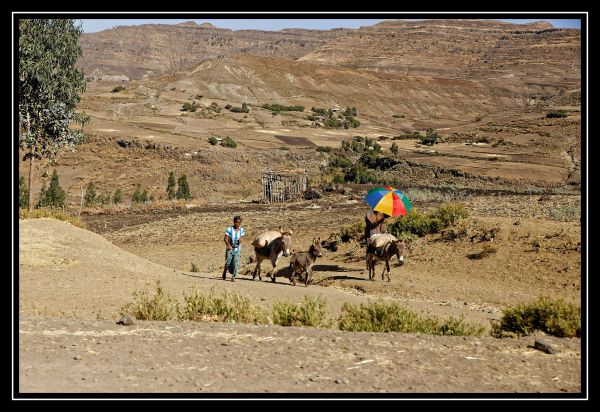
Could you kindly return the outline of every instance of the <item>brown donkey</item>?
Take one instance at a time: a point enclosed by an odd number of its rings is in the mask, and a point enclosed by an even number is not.
[[[385,261],[385,265],[382,274],[382,280],[384,280],[384,275],[387,269],[387,282],[391,281],[389,276],[390,270],[389,261],[395,254],[397,257],[399,265],[403,265],[404,261],[404,256],[403,256],[405,245],[401,240],[393,241],[378,249],[383,249],[381,254],[378,254],[374,247],[370,246],[367,252],[367,265],[369,272],[369,280],[375,280],[375,263],[380,260]]]
[[[262,247],[255,246],[254,248],[256,257],[256,266],[253,272],[253,281],[258,273],[259,280],[262,280],[260,265],[263,260],[270,259],[272,266],[271,281],[275,283],[275,275],[277,262],[281,256],[289,256],[292,245],[292,230],[282,232],[281,236],[269,242],[266,246]]]
[[[312,267],[318,257],[322,257],[321,252],[321,246],[320,237],[315,239],[307,252],[295,252],[290,259],[290,267],[292,271],[291,283],[296,286],[296,274],[306,271],[305,286],[306,287],[310,281],[310,278],[312,274]]]

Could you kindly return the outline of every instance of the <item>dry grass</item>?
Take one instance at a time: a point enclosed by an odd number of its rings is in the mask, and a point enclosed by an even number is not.
[[[19,209],[19,218],[20,220],[24,219],[51,218],[66,222],[78,227],[85,229],[86,227],[83,221],[73,214],[68,212],[64,212],[60,210],[46,209],[35,209],[30,212],[24,209]]]

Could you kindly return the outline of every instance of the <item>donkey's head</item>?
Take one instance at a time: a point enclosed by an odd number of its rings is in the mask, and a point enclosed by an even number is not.
[[[397,240],[392,242],[389,244],[388,252],[390,256],[396,255],[398,260],[398,265],[403,265],[404,263],[404,253],[405,245],[403,241],[401,240]]]
[[[316,258],[318,257],[322,257],[321,250],[321,244],[320,237],[318,238],[314,238],[312,244],[309,248],[309,253]]]
[[[286,231],[282,232],[281,243],[281,247],[280,251],[282,251],[284,256],[288,257],[291,253],[292,245],[292,238],[293,232],[291,229]]]

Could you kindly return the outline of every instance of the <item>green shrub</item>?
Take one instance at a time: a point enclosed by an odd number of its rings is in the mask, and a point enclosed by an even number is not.
[[[547,334],[559,337],[580,337],[581,333],[581,309],[574,305],[566,302],[561,299],[553,300],[548,297],[541,296],[538,300],[528,304],[520,304],[513,308],[504,309],[502,318],[492,325],[491,336],[500,337],[504,336],[507,332],[514,333],[518,335],[527,335],[536,331],[542,331]]]
[[[346,168],[352,167],[353,166],[353,162],[344,155],[342,154],[338,154],[340,155],[336,155],[330,162],[329,165],[333,167]]]
[[[191,195],[186,175],[184,173],[178,180],[178,187],[175,195],[177,199],[182,199],[189,200],[191,197]]]
[[[217,138],[212,136],[208,138],[208,142],[212,145],[216,145],[218,142]]]
[[[26,185],[24,177],[21,176],[19,179],[19,208],[24,209],[28,209],[29,203],[29,195],[28,186]]]
[[[376,172],[367,168],[362,164],[354,164],[346,173],[344,178],[346,182],[352,182],[360,184],[375,183],[380,183],[380,178]]]
[[[221,296],[217,296],[212,288],[208,294],[204,294],[198,290],[194,290],[190,295],[184,295],[184,304],[183,308],[177,308],[177,317],[179,320],[196,321],[204,321],[208,320],[230,322],[255,323],[267,323],[268,320],[266,312],[259,307],[252,305],[249,299],[236,294],[232,296],[225,292]]]
[[[273,323],[282,326],[301,326],[324,327],[329,327],[332,323],[326,317],[326,313],[325,309],[326,303],[322,298],[318,297],[312,298],[305,296],[302,304],[298,305],[293,303],[283,302],[276,302],[273,306]]]
[[[122,199],[122,192],[120,188],[117,188],[115,192],[112,199],[112,202],[115,204],[121,203]]]
[[[454,224],[460,219],[467,218],[469,214],[465,206],[459,203],[452,202],[445,205],[439,207],[432,213],[432,217],[439,219],[443,227],[444,228]]]
[[[198,104],[194,101],[191,102],[193,103],[184,103],[182,108],[181,111],[195,112],[195,111],[201,106]]]
[[[111,202],[111,198],[110,194],[103,194],[99,193],[96,197],[95,202],[97,204],[104,205],[102,206],[107,205]]]
[[[485,328],[466,322],[463,318],[457,319],[452,317],[442,322],[435,318],[425,318],[400,306],[396,303],[387,304],[379,301],[357,306],[345,302],[342,307],[342,313],[338,321],[339,329],[349,331],[391,332],[412,333],[423,333],[437,335],[470,336],[479,336],[483,334]]]
[[[394,118],[405,118],[405,115],[401,115],[395,114],[391,116]]]
[[[390,150],[394,156],[398,156],[397,155],[399,149],[398,146],[395,142],[391,145]]]
[[[139,320],[173,320],[176,308],[176,303],[171,296],[164,292],[159,279],[156,282],[156,294],[150,298],[148,290],[148,284],[144,290],[134,292],[134,301],[122,306],[119,310],[120,315],[130,314]]]
[[[460,219],[468,217],[468,213],[463,205],[455,203],[450,204],[438,207],[436,210],[430,213],[422,213],[413,208],[407,215],[399,216],[395,221],[388,225],[388,232],[396,236],[398,236],[405,232],[414,234],[421,237],[428,234],[437,233],[455,223]]]
[[[304,106],[299,105],[295,106],[287,106],[279,104],[263,104],[261,107],[265,109],[270,110],[273,112],[288,111],[297,111],[302,112],[305,110]]]
[[[365,228],[365,221],[361,221],[353,224],[346,225],[340,230],[340,235],[342,242],[348,242],[352,240],[359,241],[364,240]]]
[[[140,184],[136,184],[134,192],[133,192],[131,200],[132,200],[132,203],[137,203],[141,202],[141,194],[142,196],[141,190],[141,186]]]
[[[227,108],[232,112],[239,113],[248,113],[249,111],[249,107],[248,109],[247,103],[244,102],[241,107],[230,107],[232,106],[230,105],[227,106],[230,106],[229,109],[226,105],[226,110]]]
[[[230,137],[226,137],[221,143],[221,146],[226,147],[236,148],[237,147],[237,143],[232,139]]]
[[[148,202],[150,199],[148,191],[148,188],[145,188],[142,193],[140,197],[140,201],[144,203]]]
[[[314,113],[318,115],[325,116],[329,113],[328,112],[327,109],[321,108],[312,107],[311,110]]]
[[[96,203],[97,199],[94,182],[90,182],[86,188],[86,192],[84,198],[84,206],[86,207],[90,207]]]
[[[439,139],[439,135],[435,132],[433,128],[428,128],[426,131],[426,135],[425,137],[419,136],[420,142],[422,144],[429,145],[431,146],[437,143]]]
[[[64,207],[64,203],[66,196],[66,192],[62,188],[59,183],[59,178],[56,169],[54,169],[53,172],[49,188],[47,190],[44,182],[40,194],[38,203],[35,207],[50,207],[51,209],[56,208]]]
[[[564,111],[559,111],[555,112],[550,112],[546,114],[546,118],[560,118],[567,117],[567,113]]]
[[[168,200],[172,200],[176,195],[175,184],[176,184],[174,172],[172,170],[169,174],[167,186],[166,191]]]
[[[315,151],[328,153],[331,152],[333,150],[331,146],[318,146]]]
[[[125,90],[125,87],[121,85],[118,86],[112,89],[112,93],[117,93],[122,91]]]

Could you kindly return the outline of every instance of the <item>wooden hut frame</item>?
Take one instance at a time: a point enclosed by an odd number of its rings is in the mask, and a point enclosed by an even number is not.
[[[262,177],[263,197],[263,201],[268,203],[283,202],[294,200],[302,196],[307,187],[307,175],[306,170],[300,171],[296,171],[276,172],[271,170],[263,171]]]

